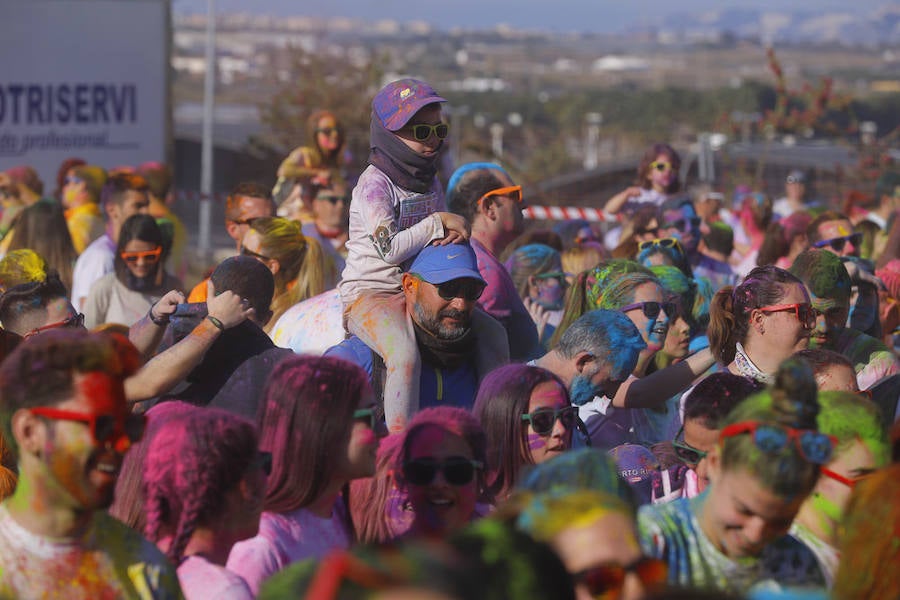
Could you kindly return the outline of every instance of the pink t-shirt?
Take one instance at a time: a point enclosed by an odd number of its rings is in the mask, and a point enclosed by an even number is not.
[[[260,522],[259,532],[256,537],[237,543],[232,549],[226,567],[244,579],[254,595],[258,595],[261,585],[265,579],[294,562],[310,558],[321,558],[334,549],[348,549],[352,543],[351,535],[346,525],[348,519],[343,500],[339,498],[334,505],[331,518],[322,518],[304,508],[285,513],[263,512]]]
[[[219,600],[252,600],[254,596],[245,581],[238,575],[221,566],[210,562],[206,559],[196,554],[185,558],[177,570],[177,574],[185,600],[204,600],[208,598],[215,598]]]

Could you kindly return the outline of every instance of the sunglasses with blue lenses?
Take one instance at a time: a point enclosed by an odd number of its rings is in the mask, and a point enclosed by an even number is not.
[[[786,447],[792,441],[800,453],[807,461],[820,465],[826,464],[831,460],[836,442],[836,438],[812,429],[798,429],[773,423],[769,423],[757,421],[745,421],[725,426],[720,433],[720,441],[726,438],[746,433],[750,434],[756,447],[767,453],[775,453]]]

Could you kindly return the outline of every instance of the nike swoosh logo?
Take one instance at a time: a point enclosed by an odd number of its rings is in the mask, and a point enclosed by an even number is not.
[[[447,254],[447,259],[450,260],[454,259],[462,255],[462,252],[452,255]]]

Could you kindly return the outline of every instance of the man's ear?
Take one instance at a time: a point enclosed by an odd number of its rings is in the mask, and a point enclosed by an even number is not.
[[[409,296],[414,295],[418,288],[419,283],[419,279],[413,275],[409,273],[403,273],[401,283],[401,287],[405,295]]]
[[[19,409],[13,415],[11,421],[11,429],[20,454],[26,453],[35,455],[39,455],[44,446],[46,434],[46,427],[42,420],[27,409]]]
[[[595,360],[595,357],[591,354],[585,351],[580,351],[582,352],[577,353],[575,359],[575,367],[578,374],[582,374],[584,370],[587,365]]]

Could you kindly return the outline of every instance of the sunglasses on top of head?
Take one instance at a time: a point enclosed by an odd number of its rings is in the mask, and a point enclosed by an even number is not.
[[[620,312],[626,312],[640,308],[643,312],[644,316],[649,319],[655,319],[659,316],[661,311],[664,311],[667,316],[674,317],[676,310],[676,304],[672,302],[665,302],[648,301],[644,302],[637,302],[621,307]]]
[[[846,246],[847,242],[851,243],[854,247],[859,247],[862,241],[863,234],[858,232],[847,236],[844,236],[822,240],[812,245],[816,248],[821,248],[829,246],[837,252],[842,252]]]
[[[465,277],[451,280],[440,284],[434,284],[440,297],[445,300],[450,301],[456,298],[461,298],[467,301],[475,301],[479,299],[483,293],[486,286],[485,282],[474,279]]]
[[[120,255],[123,261],[130,263],[137,263],[142,258],[147,262],[151,264],[157,263],[161,257],[162,247],[159,246],[153,250],[134,252],[122,252]]]
[[[480,206],[483,201],[491,197],[499,197],[501,196],[510,198],[515,203],[521,203],[523,199],[522,186],[518,185],[508,186],[495,189],[486,193],[480,197],[476,204]]]
[[[449,131],[449,126],[443,122],[435,125],[423,124],[418,124],[410,125],[409,127],[412,132],[413,136],[416,141],[423,142],[429,139],[433,135],[442,140],[447,138]]]
[[[409,483],[414,485],[423,486],[431,484],[439,471],[443,474],[443,477],[448,484],[456,486],[468,485],[474,478],[476,471],[483,469],[483,464],[479,461],[473,460],[460,456],[453,456],[440,461],[433,458],[420,458],[408,460],[403,463],[402,470],[404,479]]]
[[[729,425],[723,428],[720,433],[720,441],[730,437],[746,433],[750,435],[756,447],[764,452],[771,453],[780,451],[792,442],[801,455],[809,462],[820,465],[826,464],[831,460],[837,439],[813,429],[799,429],[774,423],[769,423],[757,421],[746,421]]]

